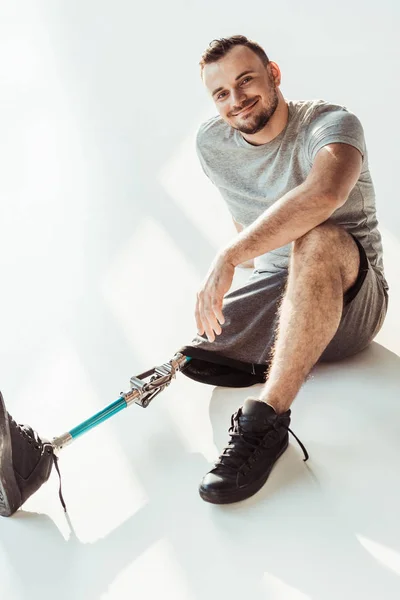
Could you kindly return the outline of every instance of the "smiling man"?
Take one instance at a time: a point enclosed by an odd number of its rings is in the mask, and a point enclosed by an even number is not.
[[[217,254],[198,293],[195,312],[199,335],[180,350],[193,358],[184,371],[188,377],[213,385],[244,386],[266,382],[258,395],[247,398],[231,419],[230,440],[213,469],[200,483],[200,494],[204,500],[216,503],[234,502],[251,496],[265,483],[274,464],[287,448],[292,403],[312,368],[319,361],[334,361],[353,355],[367,347],[381,328],[387,311],[388,288],[383,269],[382,246],[376,215],[374,190],[369,170],[363,130],[358,118],[345,108],[321,100],[291,101],[284,98],[280,89],[281,73],[278,65],[270,60],[259,45],[243,36],[234,36],[227,39],[213,40],[200,61],[202,79],[219,114],[201,125],[197,137],[197,150],[204,172],[217,187],[228,206],[240,234]],[[254,261],[255,268],[247,283],[229,294],[235,267]]]
[[[200,60],[202,79],[220,113],[202,125],[197,136],[197,150],[205,173],[218,188],[229,208],[240,235],[218,253],[199,291],[195,311],[199,335],[180,351],[193,358],[183,371],[190,378],[209,384],[241,387],[265,382],[258,397],[249,397],[231,418],[230,440],[213,469],[205,475],[200,485],[200,495],[204,500],[215,503],[227,503],[242,500],[257,492],[266,481],[274,464],[287,448],[292,403],[314,364],[324,360],[337,360],[355,354],[368,346],[382,326],[387,311],[388,288],[383,269],[381,238],[377,226],[374,190],[369,171],[363,131],[359,120],[343,107],[320,101],[287,101],[280,92],[281,74],[278,65],[270,61],[261,47],[242,36],[213,41]],[[48,480],[53,466],[59,468],[52,444],[39,436],[30,426],[18,424],[8,413],[0,392],[0,516],[10,516]],[[235,267],[253,260],[255,269],[245,286],[229,294]],[[306,458],[308,453],[298,439]]]

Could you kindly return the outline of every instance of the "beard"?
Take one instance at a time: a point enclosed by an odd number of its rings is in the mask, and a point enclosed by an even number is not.
[[[250,135],[255,134],[262,130],[267,124],[277,109],[279,101],[276,89],[274,88],[267,107],[263,108],[262,111],[257,114],[252,115],[251,112],[246,121],[244,118],[243,121],[236,125],[232,125],[233,128],[243,133]],[[251,103],[247,104],[251,106]]]

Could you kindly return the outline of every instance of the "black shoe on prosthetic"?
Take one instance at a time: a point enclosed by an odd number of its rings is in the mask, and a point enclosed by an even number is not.
[[[275,463],[288,447],[288,431],[293,435],[301,447],[307,461],[308,457],[306,449],[300,441],[289,428],[291,410],[281,414],[277,414],[272,407],[262,401],[249,398],[239,410],[232,415],[229,431],[231,438],[212,470],[202,480],[199,489],[200,496],[206,501],[217,504],[231,503],[243,500],[255,494],[265,483]]]
[[[48,480],[54,463],[59,474],[57,461],[52,444],[48,441],[40,438],[30,426],[17,424],[11,416],[7,413],[1,391],[0,393],[0,516],[10,516],[34,493]],[[60,483],[60,498],[64,508],[65,504],[62,497]]]

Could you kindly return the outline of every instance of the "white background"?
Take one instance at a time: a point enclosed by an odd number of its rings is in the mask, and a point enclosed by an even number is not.
[[[119,396],[131,376],[169,359],[196,332],[193,314],[196,291],[217,249],[235,234],[228,212],[198,164],[193,145],[196,128],[216,111],[201,83],[198,64],[202,52],[212,39],[241,33],[259,42],[282,69],[282,94],[291,99],[321,98],[344,105],[360,117],[366,134],[391,296],[387,320],[375,343],[363,354],[345,363],[317,368],[293,405],[292,427],[312,455],[307,468],[294,441],[263,490],[249,501],[228,507],[207,506],[198,496],[197,485],[227,441],[231,414],[243,401],[249,390],[212,389],[181,377],[145,411],[135,405],[65,449],[60,462],[70,519],[68,524],[58,503],[56,474],[12,519],[0,521],[0,562],[1,596],[9,600],[42,598],[47,591],[61,599],[172,598],[176,599],[231,598],[309,600],[398,598],[400,593],[399,480],[400,291],[398,258],[400,249],[399,156],[399,7],[394,1],[300,2],[180,1],[141,3],[124,0],[2,1],[0,5],[0,355],[1,388],[11,413],[49,438],[71,428]]]

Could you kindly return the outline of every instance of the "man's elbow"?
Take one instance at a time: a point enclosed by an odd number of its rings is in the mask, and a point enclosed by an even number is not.
[[[347,200],[349,195],[347,191],[346,192],[339,190],[330,190],[324,192],[323,197],[324,204],[329,215],[333,214],[336,210],[340,208],[345,204]]]

